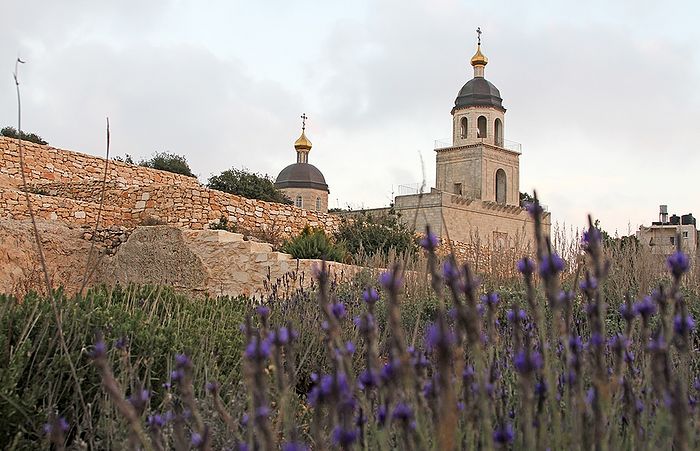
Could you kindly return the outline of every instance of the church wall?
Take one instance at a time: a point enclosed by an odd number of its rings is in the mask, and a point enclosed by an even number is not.
[[[482,194],[482,179],[483,175],[482,164],[482,147],[478,147],[451,149],[438,151],[436,157],[436,188],[441,191],[454,193],[454,183],[462,183],[462,196],[473,198],[481,198]]]
[[[307,210],[316,211],[316,199],[320,197],[321,205],[320,212],[325,213],[328,211],[328,192],[322,190],[318,190],[307,188],[286,188],[282,190],[288,198],[289,198],[295,203],[297,196],[302,195],[302,208]]]
[[[500,168],[504,169],[507,181],[506,202],[509,205],[519,205],[519,156],[511,152],[495,148],[485,146],[483,152],[484,160],[482,178],[483,182],[482,191],[484,195],[481,199],[496,202],[496,180],[495,182],[496,171]]]
[[[501,205],[496,203],[436,192],[422,197],[417,217],[415,211],[419,208],[417,195],[396,197],[395,207],[402,215],[403,220],[409,225],[416,216],[416,232],[422,232],[429,223],[437,234],[443,238],[448,237],[452,240],[464,243],[480,243],[484,245],[526,248],[533,240],[533,222],[526,211],[518,206]],[[551,215],[547,212],[543,221],[546,233],[550,233],[551,223]]]

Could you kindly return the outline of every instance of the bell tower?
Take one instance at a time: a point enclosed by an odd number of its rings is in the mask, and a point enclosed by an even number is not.
[[[519,205],[519,143],[507,143],[504,139],[505,112],[499,90],[485,78],[485,68],[489,60],[481,51],[481,29],[477,28],[477,49],[471,60],[474,76],[460,89],[452,111],[453,133],[451,146],[436,148],[436,189],[469,198],[495,202],[506,205]]]

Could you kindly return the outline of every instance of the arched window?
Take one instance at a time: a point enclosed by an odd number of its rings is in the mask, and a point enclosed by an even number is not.
[[[466,139],[468,134],[468,124],[467,117],[462,117],[460,121],[460,135],[461,139]]]
[[[317,197],[316,200],[316,211],[321,211],[321,201],[320,197]]]
[[[485,116],[479,116],[478,120],[477,121],[477,133],[479,138],[486,138],[487,136],[487,120]]]
[[[296,198],[295,202],[295,206],[301,208],[303,207],[303,202],[301,194],[300,196],[299,194]]]
[[[505,204],[506,202],[507,183],[505,170],[499,168],[496,172],[495,182],[496,196],[496,202],[498,203]]]
[[[494,129],[495,145],[501,147],[503,146],[503,130],[502,121],[498,118],[496,118],[494,124]]]

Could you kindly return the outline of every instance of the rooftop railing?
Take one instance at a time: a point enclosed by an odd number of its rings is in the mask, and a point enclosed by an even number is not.
[[[519,153],[522,153],[522,147],[521,143],[504,139],[501,143],[496,142],[496,146],[512,151]],[[434,141],[434,149],[441,149],[446,148],[453,147],[453,143],[451,139],[439,139]],[[482,138],[481,142],[489,144],[486,140],[486,138]]]

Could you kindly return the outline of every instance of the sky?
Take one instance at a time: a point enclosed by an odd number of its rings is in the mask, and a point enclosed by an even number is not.
[[[469,61],[475,50],[476,27],[483,29],[482,49],[489,59],[485,77],[499,88],[506,109],[504,138],[522,143],[520,191],[536,190],[558,225],[583,226],[590,212],[608,232],[625,235],[658,218],[658,205],[668,204],[670,213],[699,215],[700,123],[700,3],[692,1],[609,0],[493,1],[439,0],[316,0],[196,1],[178,0],[64,1],[4,0],[0,42],[0,126],[17,124],[16,95],[12,73],[18,56],[27,62],[19,68],[24,129],[38,134],[55,146],[95,155],[105,154],[105,116],[110,118],[112,156],[130,154],[137,162],[161,150],[184,155],[201,181],[233,166],[274,177],[296,158],[293,143],[300,134],[300,114],[308,114],[307,135],[314,144],[308,160],[322,171],[330,188],[329,207],[368,208],[386,206],[403,185],[436,183],[434,141],[451,137],[451,111],[457,92],[473,76]]]

